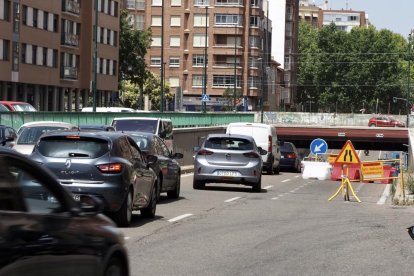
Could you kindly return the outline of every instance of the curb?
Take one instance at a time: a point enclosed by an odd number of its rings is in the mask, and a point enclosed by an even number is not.
[[[193,173],[194,169],[194,166],[193,165],[190,165],[186,166],[181,166],[181,174],[184,174]]]

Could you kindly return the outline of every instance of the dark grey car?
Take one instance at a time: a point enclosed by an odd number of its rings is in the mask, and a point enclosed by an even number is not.
[[[152,155],[157,156],[157,161],[151,166],[158,176],[157,201],[159,201],[160,193],[167,192],[167,197],[175,199],[179,198],[180,190],[181,169],[180,164],[175,160],[183,158],[183,154],[170,152],[167,146],[159,136],[155,134],[142,132],[127,132],[139,146],[145,158],[146,157]]]
[[[126,226],[130,224],[133,210],[140,210],[143,217],[154,217],[156,209],[156,197],[157,177],[150,165],[156,161],[156,157],[152,156],[145,161],[139,148],[132,138],[125,134],[114,132],[100,132],[96,133],[78,132],[47,133],[41,137],[35,148],[31,158],[54,172],[61,184],[74,193],[75,200],[81,200],[82,196],[86,194],[97,196],[104,201],[104,210],[119,226]]]

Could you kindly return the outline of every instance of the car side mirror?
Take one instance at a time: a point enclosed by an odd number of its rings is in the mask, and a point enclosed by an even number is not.
[[[163,131],[159,133],[159,137],[163,139],[166,137],[166,133],[167,132]]]
[[[195,146],[194,148],[193,146],[193,151],[196,152],[200,150],[202,148],[199,146]]]
[[[83,215],[95,215],[103,212],[103,208],[104,206],[102,201],[98,198],[92,195],[81,195],[79,205],[80,203],[80,208],[82,216]]]
[[[411,238],[414,240],[414,226],[410,226],[412,227],[407,228],[407,231]]]
[[[156,163],[158,159],[156,156],[152,155],[148,155],[147,158],[147,167],[149,167],[151,165]]]
[[[184,157],[182,153],[174,153],[176,154],[172,155],[172,158],[175,159],[182,159]]]
[[[258,147],[258,148],[260,155],[266,155],[267,153],[268,152],[260,147]]]

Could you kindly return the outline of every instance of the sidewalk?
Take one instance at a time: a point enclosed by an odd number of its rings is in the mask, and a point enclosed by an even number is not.
[[[392,203],[395,205],[414,205],[414,194],[411,194],[408,188],[408,175],[404,173],[404,194],[403,192],[401,182],[397,180],[397,182],[394,186],[395,192],[392,199]]]
[[[189,165],[185,166],[181,166],[181,174],[188,174],[193,172],[194,168],[194,166],[192,165]]]

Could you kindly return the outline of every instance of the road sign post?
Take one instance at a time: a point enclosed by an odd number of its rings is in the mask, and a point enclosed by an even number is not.
[[[310,147],[311,152],[313,155],[320,154],[325,154],[328,150],[328,146],[326,141],[322,139],[318,138],[312,141]]]

